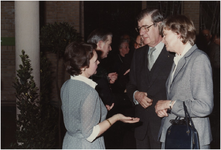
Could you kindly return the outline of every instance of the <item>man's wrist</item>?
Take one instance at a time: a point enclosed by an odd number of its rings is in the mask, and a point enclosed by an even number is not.
[[[137,100],[136,97],[136,95],[138,91],[136,90],[134,93],[134,99]]]
[[[135,96],[135,93],[140,92],[136,90],[133,94],[133,101],[135,105],[138,105],[140,103],[136,100]]]

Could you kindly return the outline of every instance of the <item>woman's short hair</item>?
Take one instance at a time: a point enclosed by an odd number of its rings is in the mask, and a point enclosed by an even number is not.
[[[72,42],[66,47],[64,55],[64,60],[66,71],[71,75],[78,75],[82,73],[81,69],[85,67],[89,68],[90,60],[93,56],[93,52],[96,48],[96,45],[94,44],[88,44],[81,42],[82,43],[76,42]]]
[[[179,34],[182,39],[183,44],[186,44],[188,42],[192,45],[194,45],[196,37],[196,30],[193,21],[191,20],[187,17],[183,15],[173,15],[175,16],[171,16],[164,20],[162,24],[162,29],[170,30],[178,34]]]

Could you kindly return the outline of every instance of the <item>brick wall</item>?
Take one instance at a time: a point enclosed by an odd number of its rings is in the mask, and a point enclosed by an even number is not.
[[[14,24],[15,26],[14,17],[14,3],[13,1],[11,2],[1,2],[1,36],[8,37],[14,37],[15,33],[15,28]]]
[[[80,2],[78,1],[49,1],[45,2],[45,23],[63,22],[67,22],[75,28],[78,32],[82,31],[82,27],[83,25],[84,24],[80,23]],[[66,79],[67,80],[69,77],[69,76],[66,72],[62,60],[59,61],[58,74],[58,82],[59,90]],[[47,53],[47,57],[52,63],[52,71],[55,72],[56,72],[56,58],[55,54],[49,53]],[[53,96],[53,100],[56,100],[56,102],[59,98],[58,92],[56,86],[56,80],[54,80],[53,83],[52,90]],[[56,79],[56,74],[53,74],[53,79]]]
[[[199,33],[199,25],[200,21],[199,20],[200,16],[199,12],[200,14],[200,1],[184,1],[183,4],[182,10],[182,14],[188,16],[194,23],[197,33]]]
[[[80,17],[79,10],[80,2],[78,1],[46,1],[45,4],[45,13],[46,23],[63,22],[67,22],[71,25],[72,25],[78,32],[80,28],[80,24],[79,17]]]
[[[14,93],[15,91],[13,87],[12,86],[12,82],[14,81],[15,77],[15,46],[11,45],[7,46],[1,46],[1,100],[2,104],[8,103],[6,104],[12,104],[15,102],[15,98]],[[1,2],[1,37],[7,37],[5,38],[11,37],[15,37],[15,33],[14,10],[14,2],[12,1],[10,2]]]
[[[83,6],[82,2],[78,1],[46,1],[45,4],[45,23],[63,22],[67,22],[74,27],[77,31],[81,30],[83,36],[83,20],[82,22],[78,21],[80,20],[80,16],[79,10],[83,11],[82,7],[84,7]],[[1,103],[5,105],[6,104],[15,104],[15,97],[14,95],[15,91],[13,87],[12,86],[12,81],[14,81],[15,75],[15,46],[8,45],[6,46],[1,46]],[[1,2],[1,37],[15,37],[15,24],[14,3],[13,1],[9,2],[3,2],[5,1]],[[66,74],[62,73],[64,72],[62,62],[60,62],[59,65],[59,86],[61,86],[66,78],[68,78]],[[56,60],[54,55],[49,53],[48,57],[50,61],[51,59],[52,64],[55,64]],[[55,66],[53,66],[53,70],[55,70]],[[54,91],[53,94],[58,92]],[[82,6],[81,9],[80,10],[80,5]],[[81,14],[82,18],[84,14]],[[54,97],[56,97],[56,94],[55,95]]]

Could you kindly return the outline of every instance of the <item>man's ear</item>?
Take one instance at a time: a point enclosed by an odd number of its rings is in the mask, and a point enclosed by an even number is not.
[[[97,45],[97,49],[98,49],[102,50],[103,46],[103,42],[104,43],[101,39],[100,41],[98,41]]]

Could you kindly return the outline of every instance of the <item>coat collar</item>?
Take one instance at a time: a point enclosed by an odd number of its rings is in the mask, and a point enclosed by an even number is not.
[[[172,80],[171,81],[171,76],[174,68],[175,66],[175,64],[173,64],[169,77],[167,83],[170,87],[171,86],[178,73],[179,73],[186,63],[186,59],[197,49],[198,49],[196,45],[194,45],[187,51],[189,52],[185,52],[187,53],[179,60],[178,65],[176,69]]]
[[[181,58],[179,62],[176,70],[174,74],[174,78],[175,78],[177,74],[178,74],[185,64],[186,62],[186,58],[190,56],[194,51],[195,50],[197,49],[197,46],[195,45],[191,47],[188,51],[189,52],[185,52],[187,53]]]

